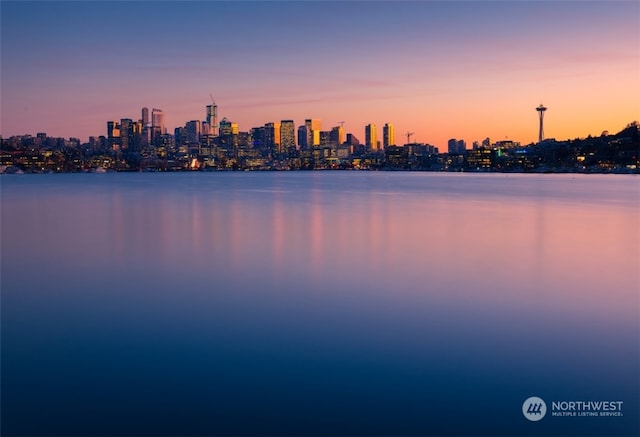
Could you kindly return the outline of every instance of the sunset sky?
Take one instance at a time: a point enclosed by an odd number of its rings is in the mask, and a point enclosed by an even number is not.
[[[396,125],[396,143],[403,144],[408,130],[416,133],[411,141],[428,142],[445,150],[449,137],[472,141],[490,137],[493,141],[508,138],[526,144],[536,140],[538,132],[536,107],[541,103],[548,107],[545,117],[545,136],[566,139],[622,130],[627,123],[640,119],[640,1],[551,1],[397,2],[351,1],[174,2],[168,1],[107,2],[79,1],[17,2],[1,1],[1,135],[6,136],[44,132],[51,136],[78,137],[85,142],[90,135],[106,135],[106,121],[139,117],[142,106],[164,109],[169,132],[189,120],[204,119],[210,92],[216,97],[219,115],[238,123],[241,131],[283,119],[293,119],[298,127],[307,118],[321,118],[324,131],[345,120],[344,128],[363,141],[366,123],[377,124],[380,138],[385,121]]]

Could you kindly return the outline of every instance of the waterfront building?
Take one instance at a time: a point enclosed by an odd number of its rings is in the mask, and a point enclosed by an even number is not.
[[[488,171],[492,168],[495,152],[489,148],[482,147],[477,149],[470,151],[467,156],[467,165],[470,170],[481,171]]]

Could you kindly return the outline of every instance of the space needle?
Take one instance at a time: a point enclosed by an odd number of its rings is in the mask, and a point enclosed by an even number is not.
[[[544,138],[544,133],[543,124],[544,112],[548,109],[541,104],[536,108],[536,112],[537,110],[539,114],[539,137],[538,142],[542,142]]]

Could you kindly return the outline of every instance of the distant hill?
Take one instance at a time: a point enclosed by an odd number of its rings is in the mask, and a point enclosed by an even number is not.
[[[615,135],[615,138],[619,139],[626,138],[631,138],[633,142],[639,141],[640,137],[640,124],[636,121],[635,121],[628,124],[627,127]]]

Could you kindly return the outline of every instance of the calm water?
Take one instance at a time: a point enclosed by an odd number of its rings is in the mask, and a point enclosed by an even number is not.
[[[475,175],[420,173],[297,172],[281,173],[5,175],[0,178],[2,193],[2,435],[414,434],[475,435],[635,435],[639,433],[640,177],[605,175]],[[521,405],[530,395],[544,398],[550,411],[552,401],[599,400],[624,401],[623,417],[547,417],[536,423],[524,418]]]

